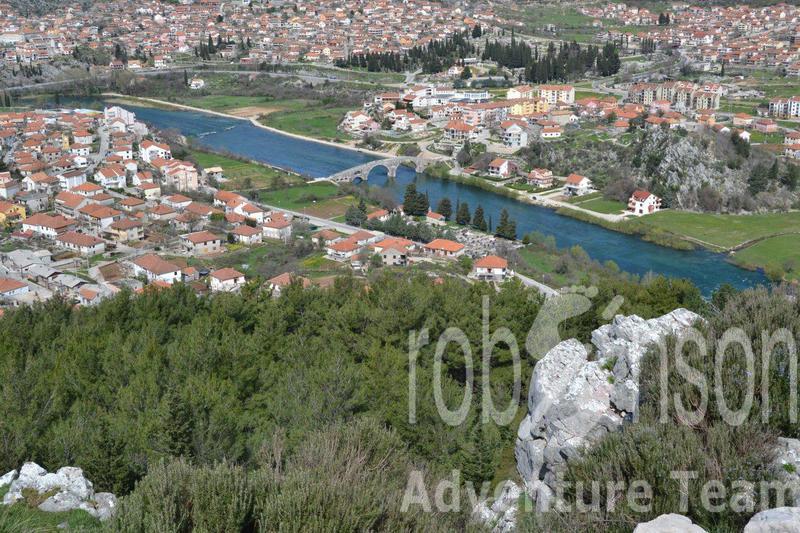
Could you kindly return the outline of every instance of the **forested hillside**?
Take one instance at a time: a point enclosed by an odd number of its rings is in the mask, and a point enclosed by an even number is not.
[[[243,505],[239,519],[244,523],[285,519],[298,527],[358,523],[357,529],[399,530],[410,526],[429,530],[431,515],[397,514],[411,465],[424,469],[432,479],[442,478],[455,468],[473,482],[514,475],[512,461],[502,457],[512,449],[516,428],[477,425],[479,400],[475,399],[465,424],[452,428],[439,418],[432,396],[432,360],[437,337],[449,326],[459,327],[468,335],[475,354],[481,353],[481,298],[490,297],[492,331],[506,325],[523,344],[543,300],[513,282],[497,293],[487,285],[469,285],[457,280],[435,285],[429,277],[397,277],[387,274],[372,281],[368,288],[355,279],[342,279],[330,290],[292,288],[277,300],[256,290],[202,299],[183,286],[138,296],[124,293],[94,308],[78,309],[59,301],[7,312],[0,324],[0,468],[5,472],[30,459],[49,469],[78,464],[99,490],[109,490],[124,497],[145,477],[131,498],[123,498],[120,528],[134,531],[146,512],[151,522],[181,520],[188,526],[207,517],[181,515],[228,505]],[[702,308],[699,292],[689,284],[654,278],[643,284],[612,280],[598,289],[598,310],[617,293],[626,297],[621,312],[655,316],[680,306]],[[417,423],[408,421],[408,331],[429,327],[431,344],[421,350],[417,375]],[[452,342],[445,356],[443,385],[445,399],[453,409],[462,399],[465,372],[463,357]],[[508,350],[501,344],[492,356],[492,388],[498,406],[508,404],[513,377]],[[584,337],[604,320],[593,310],[564,325],[562,335]],[[463,515],[451,514],[433,520],[444,529],[463,526]],[[533,359],[523,356],[523,387],[527,387]],[[209,493],[220,494],[221,500],[183,501]],[[228,500],[229,493],[246,495],[236,504]],[[180,456],[186,464],[169,464]]]

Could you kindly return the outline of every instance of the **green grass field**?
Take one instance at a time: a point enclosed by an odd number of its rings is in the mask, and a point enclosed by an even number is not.
[[[714,248],[726,250],[755,239],[786,232],[800,232],[800,212],[778,213],[747,215],[722,215],[665,210],[630,222],[628,224],[640,224],[661,229],[677,235],[690,237],[709,244]]]
[[[766,134],[761,132],[756,131],[752,131],[750,140],[752,143],[767,144],[783,144],[784,134],[779,132]]]
[[[350,138],[336,128],[344,116],[352,108],[344,107],[324,107],[317,104],[308,104],[307,106],[271,113],[261,120],[263,124],[283,131],[315,138],[330,140],[345,140]]]
[[[582,208],[600,213],[609,214],[620,214],[626,207],[625,203],[613,200],[608,200],[604,198],[596,198],[579,204],[578,205]]]
[[[749,268],[760,267],[771,273],[784,273],[788,279],[800,280],[800,234],[795,235],[786,235],[769,238],[759,242],[734,254],[733,262]]]
[[[263,191],[260,196],[263,203],[281,208],[292,210],[296,210],[311,206],[316,203],[334,198],[339,196],[339,190],[336,185],[329,183],[316,183],[311,184],[271,191]]]
[[[720,105],[720,111],[732,113],[744,113],[752,115],[756,115],[756,108],[759,102],[757,101],[739,101],[722,99]]]
[[[339,105],[334,102],[302,99],[275,99],[263,96],[242,96],[208,95],[180,99],[179,103],[212,111],[234,113],[243,110],[240,116],[254,117],[261,115],[260,121],[265,125],[291,133],[326,140],[348,140],[348,136],[336,129],[346,112],[353,108]]]
[[[601,93],[588,90],[575,90],[575,99],[578,100],[583,98],[587,98],[594,97],[601,98],[609,96],[608,94]]]
[[[179,99],[179,103],[208,110],[223,112],[243,107],[258,106],[273,107],[274,98],[262,96],[243,96],[221,95],[208,95],[206,96],[192,97]]]
[[[272,168],[260,165],[237,160],[220,155],[192,150],[191,155],[201,167],[206,168],[218,166],[224,170],[224,176],[230,180],[223,184],[223,188],[229,190],[235,190],[255,188],[269,188],[273,189],[302,184],[303,180],[298,176]]]
[[[552,253],[529,246],[518,250],[523,261],[530,269],[529,274],[539,274],[531,276],[540,281],[545,281],[553,287],[559,287],[569,285],[569,279],[564,275],[555,272],[555,267],[558,260],[557,255]]]

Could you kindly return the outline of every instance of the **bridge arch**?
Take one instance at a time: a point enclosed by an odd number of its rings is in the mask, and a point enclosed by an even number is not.
[[[326,178],[318,178],[321,180],[325,180],[337,183],[344,183],[351,182],[357,179],[364,181],[368,180],[369,174],[374,168],[381,167],[386,168],[388,176],[394,177],[399,166],[406,165],[413,167],[416,172],[423,172],[432,161],[420,156],[415,157],[409,156],[399,156],[397,157],[380,159],[368,162],[334,174]]]

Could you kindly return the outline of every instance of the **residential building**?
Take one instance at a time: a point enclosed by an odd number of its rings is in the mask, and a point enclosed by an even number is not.
[[[634,215],[641,216],[659,211],[661,208],[661,199],[648,191],[644,190],[635,190],[632,194],[628,202],[627,210]]]
[[[105,241],[92,236],[74,231],[69,231],[59,235],[56,239],[57,246],[76,252],[85,257],[91,257],[105,252]]]
[[[508,260],[495,255],[488,255],[475,261],[473,265],[473,269],[471,273],[471,277],[484,281],[493,281],[500,282],[504,280],[512,274],[508,267]]]
[[[181,268],[169,262],[154,254],[147,254],[138,257],[130,261],[135,276],[144,276],[150,282],[162,282],[170,285],[181,280]]]
[[[205,255],[217,253],[223,251],[222,239],[218,236],[208,231],[200,231],[181,236],[181,241],[185,249],[189,252],[198,255]]]
[[[463,244],[453,241],[445,239],[435,239],[424,246],[425,251],[433,255],[442,257],[455,258],[463,255],[465,248]]]
[[[244,274],[232,268],[223,268],[210,273],[210,287],[213,292],[234,292],[239,290],[246,282]]]
[[[569,175],[566,179],[564,187],[564,194],[568,196],[582,196],[588,194],[592,189],[592,183],[590,179],[573,173]]]

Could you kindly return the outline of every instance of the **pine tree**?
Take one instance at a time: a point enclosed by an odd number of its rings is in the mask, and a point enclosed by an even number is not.
[[[355,206],[350,206],[346,211],[345,216],[345,220],[347,224],[354,226],[361,226],[366,220],[366,215],[359,207]]]
[[[766,190],[768,185],[768,175],[769,171],[762,165],[757,165],[752,171],[749,179],[748,180],[748,187],[751,194],[755,195]]]
[[[500,220],[495,232],[496,236],[507,239],[512,240],[516,239],[516,223],[510,219],[507,209],[503,209],[500,216]]]
[[[450,199],[444,196],[440,201],[437,207],[436,211],[440,214],[447,220],[449,221],[452,215],[452,207]]]
[[[473,216],[472,223],[472,227],[480,231],[486,231],[488,227],[484,215],[483,207],[479,205],[476,209]]]
[[[783,175],[781,177],[781,183],[790,190],[793,191],[797,189],[798,183],[800,179],[800,172],[798,172],[798,166],[793,164],[788,164]]]
[[[459,204],[456,215],[456,223],[460,225],[469,225],[471,217],[468,203],[464,202]]]

